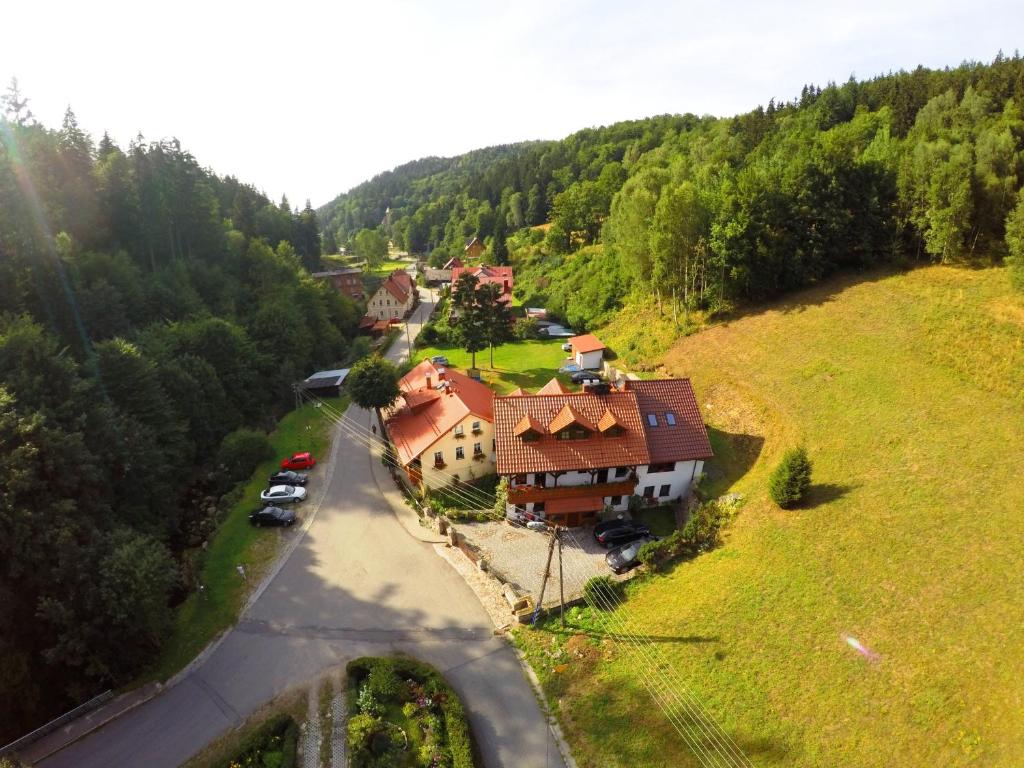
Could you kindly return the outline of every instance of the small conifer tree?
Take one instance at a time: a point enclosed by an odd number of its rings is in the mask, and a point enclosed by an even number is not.
[[[812,465],[803,446],[788,451],[769,479],[769,495],[776,504],[783,508],[790,508],[801,500],[809,487],[811,482]]]

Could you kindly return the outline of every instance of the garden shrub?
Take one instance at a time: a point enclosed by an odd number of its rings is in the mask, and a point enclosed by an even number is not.
[[[355,686],[370,690],[369,680],[374,674],[388,676],[376,670],[383,668],[399,681],[393,697],[396,701],[402,692],[401,680],[411,679],[422,686],[424,692],[437,706],[441,714],[441,720],[433,713],[422,714],[422,724],[429,730],[440,731],[443,724],[445,746],[434,751],[441,759],[434,764],[440,768],[474,768],[478,763],[476,759],[477,752],[464,710],[458,697],[445,680],[433,667],[413,659],[360,657],[347,664],[347,671]],[[349,723],[349,743],[353,767],[384,765],[372,752],[373,735],[380,730],[381,721],[363,714],[352,717]]]
[[[382,660],[371,669],[367,681],[367,686],[374,698],[381,702],[398,697],[400,681],[392,665],[386,660]]]
[[[357,705],[360,713],[376,717],[380,715],[383,710],[382,704],[373,693],[369,684],[364,684],[359,688],[358,703]]]
[[[692,512],[689,519],[683,529],[675,531],[665,538],[643,545],[638,554],[638,560],[650,570],[656,571],[665,565],[679,558],[695,556],[701,552],[713,549],[721,543],[721,530],[727,519],[727,515],[716,501],[708,501],[697,506]]]
[[[790,508],[800,501],[810,486],[811,480],[812,465],[804,448],[799,447],[786,452],[782,460],[773,472],[769,480],[769,494],[773,501],[781,508]]]
[[[588,603],[596,608],[603,609],[613,607],[622,601],[624,597],[624,588],[622,583],[607,575],[601,575],[590,578],[584,585],[584,596]]]
[[[233,754],[213,764],[214,768],[230,768],[237,765],[276,766],[283,768],[294,768],[297,750],[298,727],[293,718],[286,714],[279,714],[266,721],[243,740]]]

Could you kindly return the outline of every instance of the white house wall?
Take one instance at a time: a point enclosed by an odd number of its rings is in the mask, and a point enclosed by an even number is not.
[[[642,495],[646,486],[654,486],[653,497],[660,501],[674,500],[683,497],[688,493],[692,481],[699,477],[703,468],[703,461],[691,461],[675,462],[674,469],[669,472],[650,473],[647,466],[640,466],[637,471],[638,479],[636,489],[637,495]],[[668,495],[660,494],[661,487],[666,484],[670,486]]]
[[[588,370],[601,370],[603,363],[603,350],[590,351],[585,353],[579,352],[576,353],[575,361],[582,368]]]

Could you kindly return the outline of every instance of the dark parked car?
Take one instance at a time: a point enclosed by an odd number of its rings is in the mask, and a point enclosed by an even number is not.
[[[296,521],[296,516],[294,511],[288,510],[273,506],[266,506],[250,514],[249,518],[251,523],[255,526],[282,526],[287,527],[293,525]]]
[[[280,485],[305,486],[308,481],[308,474],[287,470],[278,472],[270,476],[268,480],[268,486]]]
[[[658,541],[657,537],[647,535],[613,549],[606,554],[606,562],[613,572],[617,574],[622,574],[640,565],[638,558],[639,552],[643,545],[649,542]]]
[[[617,519],[599,523],[595,526],[594,533],[595,540],[607,548],[630,542],[642,536],[649,535],[651,531],[647,526],[635,523],[631,520]]]
[[[591,371],[582,370],[572,373],[570,377],[571,381],[576,384],[591,383],[598,383],[602,380],[599,375]]]

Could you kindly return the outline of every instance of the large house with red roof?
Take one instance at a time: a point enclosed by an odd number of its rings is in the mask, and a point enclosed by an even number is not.
[[[460,278],[466,274],[471,274],[476,277],[479,285],[498,284],[502,291],[499,300],[508,304],[512,301],[513,279],[513,268],[506,266],[485,266],[469,267],[459,266],[452,269],[451,285],[453,294]]]
[[[417,294],[416,288],[410,275],[404,269],[396,269],[383,282],[368,302],[367,317],[378,321],[385,320],[402,319],[415,305]]]
[[[485,385],[463,374],[435,365],[426,360],[416,366],[399,381],[401,396],[386,415],[385,426],[399,462],[414,485],[423,485],[430,488],[441,488],[451,483],[456,476],[461,482],[495,473],[493,391]]]
[[[508,510],[536,513],[557,524],[573,526],[592,521],[605,509],[627,510],[630,496],[637,494],[652,500],[667,501],[684,497],[713,453],[689,380],[626,381],[620,390],[605,384],[576,393],[567,392],[556,382],[550,383],[534,396],[520,390],[506,397],[494,397],[493,412],[498,474],[509,478]]]

